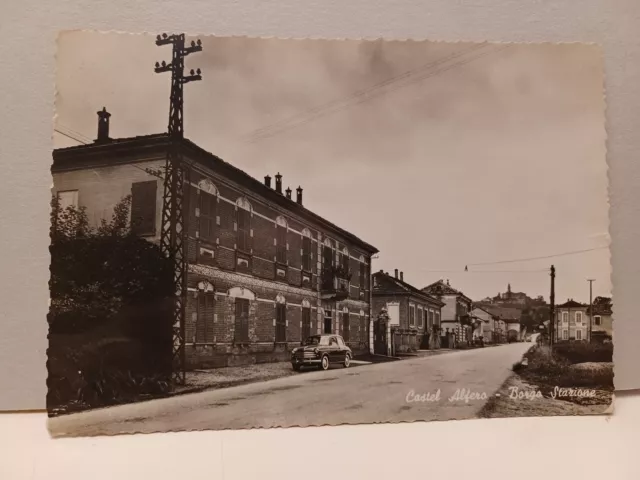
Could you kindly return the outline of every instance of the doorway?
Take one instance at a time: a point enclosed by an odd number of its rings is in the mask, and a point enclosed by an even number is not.
[[[333,333],[332,330],[332,311],[330,310],[325,310],[324,321],[324,326],[323,333],[325,334],[329,334]]]

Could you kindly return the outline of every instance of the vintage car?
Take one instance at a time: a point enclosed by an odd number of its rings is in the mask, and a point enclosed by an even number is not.
[[[345,343],[341,335],[329,334],[314,335],[307,338],[301,347],[294,348],[291,353],[291,361],[293,369],[298,371],[304,366],[312,366],[317,367],[323,370],[328,370],[331,364],[341,364],[345,367],[349,367],[353,355],[351,350]]]

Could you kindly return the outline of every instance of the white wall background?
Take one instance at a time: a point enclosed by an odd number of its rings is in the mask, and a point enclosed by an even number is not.
[[[640,162],[636,161],[640,146],[640,64],[639,5],[636,0],[350,0],[283,0],[270,2],[257,0],[59,0],[55,2],[5,0],[0,18],[2,73],[0,77],[0,160],[3,174],[0,192],[0,301],[0,409],[38,409],[44,407],[48,262],[48,226],[49,172],[53,107],[55,34],[60,28],[161,32],[165,30],[208,34],[295,37],[350,37],[425,38],[450,41],[586,41],[602,43],[605,54],[610,175],[612,255],[615,311],[616,383],[620,389],[640,388],[636,343],[640,338],[640,323],[635,319],[640,261],[636,246],[640,244]],[[640,399],[631,397],[619,402],[615,418],[526,419],[479,421],[400,425],[232,432],[212,432],[51,441],[45,432],[43,414],[16,414],[0,416],[1,478],[123,478],[147,476],[154,478],[252,478],[287,477],[294,474],[327,475],[313,465],[323,458],[331,459],[332,467],[344,477],[375,478],[395,476],[399,469],[410,476],[447,475],[501,478],[558,478],[562,474],[578,478],[640,478],[634,447],[640,430]],[[442,455],[445,450],[459,452],[454,457]],[[579,446],[579,458],[572,453]]]

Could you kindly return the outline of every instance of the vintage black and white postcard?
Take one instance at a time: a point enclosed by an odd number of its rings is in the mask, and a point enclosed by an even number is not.
[[[525,416],[602,414],[610,412],[613,397],[612,314],[609,250],[604,78],[600,48],[585,44],[518,44],[367,40],[326,40],[194,37],[177,32],[138,35],[78,31],[62,33],[58,39],[56,113],[53,133],[48,389],[49,428],[54,437],[206,429],[233,429],[375,423]]]

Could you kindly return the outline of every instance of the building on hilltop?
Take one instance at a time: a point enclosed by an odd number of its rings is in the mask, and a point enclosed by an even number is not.
[[[310,334],[339,333],[355,352],[368,350],[371,299],[370,276],[371,258],[378,250],[352,233],[315,214],[303,205],[303,188],[297,187],[295,200],[289,187],[284,191],[282,177],[278,172],[273,189],[269,175],[261,182],[186,139],[180,139],[177,146],[187,168],[184,195],[187,236],[188,289],[185,324],[185,346],[187,366],[193,369],[289,359],[289,351]],[[53,191],[62,206],[84,207],[91,223],[96,227],[104,219],[110,218],[114,206],[127,195],[131,195],[131,220],[137,234],[152,242],[159,243],[163,200],[163,169],[170,145],[167,133],[111,140],[107,123],[101,121],[98,140],[92,144],[58,149],[53,152]]]

